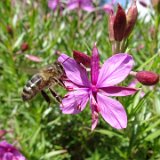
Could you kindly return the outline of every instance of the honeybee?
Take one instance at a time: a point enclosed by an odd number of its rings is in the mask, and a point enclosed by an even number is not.
[[[50,103],[50,99],[49,97],[44,90],[44,89],[49,88],[49,89],[51,93],[60,104],[61,102],[61,97],[50,87],[54,87],[57,83],[58,84],[64,87],[63,81],[61,79],[64,74],[64,70],[62,66],[59,62],[58,63],[57,61],[52,64],[40,70],[40,72],[32,76],[32,77],[26,84],[23,89],[22,96],[23,101],[28,101],[32,99],[34,97],[40,92],[47,102]]]

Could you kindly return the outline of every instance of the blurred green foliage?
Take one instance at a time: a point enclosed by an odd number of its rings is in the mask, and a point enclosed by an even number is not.
[[[84,160],[124,160],[156,160],[160,159],[160,84],[151,88],[138,85],[146,94],[142,99],[139,92],[135,95],[119,99],[126,109],[128,116],[128,128],[119,131],[112,128],[101,118],[97,127],[93,132],[90,131],[91,121],[91,114],[88,106],[80,115],[62,115],[58,105],[54,100],[50,106],[45,102],[43,98],[39,95],[29,102],[23,102],[21,98],[21,93],[24,85],[31,76],[26,70],[30,68],[40,68],[55,61],[58,57],[54,54],[57,50],[72,55],[72,50],[78,50],[90,54],[95,41],[101,55],[101,62],[104,62],[106,58],[112,55],[111,50],[111,46],[108,37],[108,16],[103,12],[86,13],[82,11],[81,16],[74,11],[61,15],[57,12],[52,12],[47,6],[47,2],[42,0],[32,1],[27,2],[15,0],[14,3],[9,0],[2,0],[0,3],[0,129],[5,129],[13,132],[7,134],[5,138],[11,143],[15,142],[20,148],[22,153],[26,156],[28,160],[59,160],[63,159]],[[158,53],[160,36],[159,32],[155,35],[151,34],[150,29],[156,27],[160,27],[157,24],[160,15],[154,15],[149,22],[145,22],[142,18],[138,20],[132,34],[128,40],[128,53],[132,54],[135,60],[135,71],[142,70],[151,70],[160,74],[160,53]],[[43,58],[43,62],[39,63],[30,61],[24,56],[30,54]],[[21,46],[24,42],[28,43],[29,49],[24,52],[21,51]],[[126,87],[132,79],[129,77],[125,83]],[[64,90],[59,87],[58,92],[64,95]]]

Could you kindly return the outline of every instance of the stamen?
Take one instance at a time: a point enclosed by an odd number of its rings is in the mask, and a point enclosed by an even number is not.
[[[77,107],[77,110],[81,110],[81,106],[80,103]]]
[[[94,85],[93,86],[92,84],[91,89],[93,93],[97,93],[98,92],[98,88]]]
[[[65,95],[64,98],[66,98],[70,95]]]
[[[73,87],[68,86],[65,88],[69,91],[73,91]]]

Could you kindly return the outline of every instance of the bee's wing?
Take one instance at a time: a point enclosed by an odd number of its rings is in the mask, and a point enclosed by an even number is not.
[[[19,71],[24,72],[30,75],[33,75],[40,72],[40,70],[36,68],[25,67],[21,67],[20,66]]]

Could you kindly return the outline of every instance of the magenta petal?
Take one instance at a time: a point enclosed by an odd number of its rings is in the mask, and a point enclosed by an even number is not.
[[[127,124],[127,116],[125,111],[121,103],[116,100],[113,99],[103,95],[99,93],[98,92],[97,97],[98,104],[100,108],[100,112],[105,121],[107,122],[113,127],[117,129],[121,129],[126,128]]]
[[[83,6],[81,7],[84,11],[91,12],[95,9],[93,7],[87,6]]]
[[[92,111],[92,123],[91,130],[93,131],[96,127],[98,123],[98,113],[96,111]]]
[[[64,114],[76,114],[82,111],[85,107],[87,103],[89,98],[88,89],[82,88],[84,89],[80,89],[76,91],[69,92],[69,93],[64,99],[63,97],[62,104],[60,106],[61,109]]]
[[[134,62],[132,56],[131,56],[128,54],[122,53],[118,53],[120,54],[116,54],[111,57],[105,62],[100,70],[99,76],[98,78],[97,87],[101,88],[104,87],[108,86],[112,86],[119,83],[125,79],[127,77],[131,70],[133,66]]]
[[[72,81],[75,84],[82,86],[88,87],[90,84],[88,80],[87,73],[85,69],[86,68],[84,68],[78,64],[75,60],[64,54],[60,54],[62,55],[58,58],[58,61],[62,64],[68,79]]]
[[[55,11],[58,5],[59,1],[60,0],[48,0],[48,7],[54,11]]]
[[[86,11],[91,12],[94,10],[92,3],[92,1],[90,0],[79,0],[81,5],[81,8]]]
[[[79,4],[77,0],[69,0],[68,5],[67,3],[67,8],[68,10],[72,10],[78,8],[79,6]]]
[[[139,90],[137,89],[126,87],[115,86],[111,86],[109,87],[104,87],[100,89],[105,92],[103,92],[103,95],[110,96],[126,96],[134,94]]]
[[[91,61],[91,81],[93,85],[96,85],[98,79],[99,71],[99,55],[97,47],[96,49],[96,44],[93,48],[92,52]]]
[[[20,160],[16,158],[18,158],[19,157],[15,157],[12,153],[8,152],[4,153],[2,160],[15,160],[13,159],[17,160],[15,159]]]
[[[5,141],[1,141],[0,144],[0,160],[26,160],[24,156],[12,145],[8,143],[8,142],[4,140]]]
[[[129,85],[127,86],[130,87],[136,87],[136,86],[138,82],[138,80],[137,79],[133,79]],[[144,93],[141,89],[140,96],[142,99],[145,95],[145,91]]]

